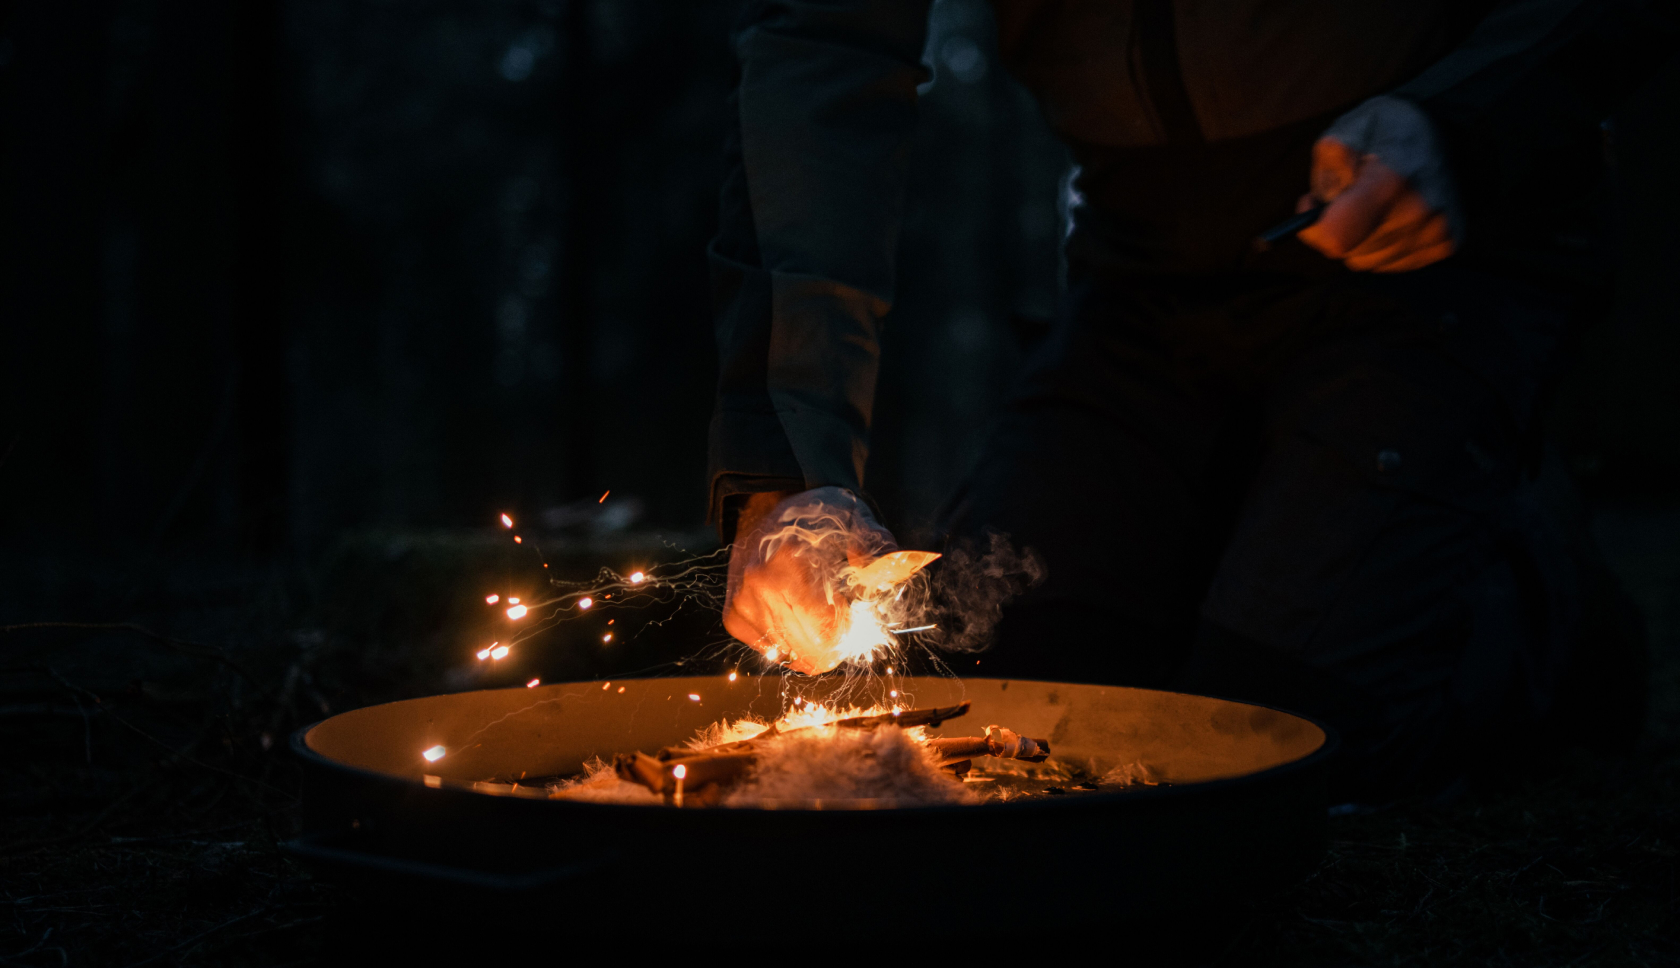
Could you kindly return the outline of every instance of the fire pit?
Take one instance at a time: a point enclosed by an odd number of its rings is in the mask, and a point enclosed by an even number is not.
[[[1324,765],[1336,741],[1322,726],[1284,711],[1206,697],[1111,686],[984,679],[899,678],[896,685],[919,706],[972,705],[968,719],[930,729],[929,736],[972,734],[975,723],[997,723],[1048,740],[1054,758],[1092,775],[1133,774],[1142,782],[1043,791],[1003,802],[907,807],[870,800],[774,802],[748,808],[613,804],[551,798],[551,781],[580,772],[591,759],[681,743],[720,719],[777,718],[786,702],[780,677],[733,676],[571,683],[420,698],[342,713],[294,735],[293,747],[305,766],[304,835],[288,846],[320,873],[419,916],[453,920],[515,910],[564,911],[573,926],[693,917],[698,908],[745,923],[810,927],[814,918],[860,918],[952,928],[982,923],[1120,928],[1190,913],[1204,919],[1301,876],[1317,862],[1325,841]],[[822,703],[825,693],[815,686],[804,697]]]

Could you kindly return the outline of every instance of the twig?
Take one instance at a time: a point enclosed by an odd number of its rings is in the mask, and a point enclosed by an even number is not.
[[[128,631],[170,647],[185,654],[216,660],[226,665],[248,681],[260,691],[266,691],[258,678],[229,656],[220,647],[204,645],[167,636],[131,622],[92,623],[76,622],[34,622],[0,626],[0,633],[9,633],[32,630],[63,629],[93,631]]]
[[[200,941],[210,935],[238,923],[267,912],[272,908],[268,904],[229,920],[204,931],[169,949],[157,953],[140,961],[131,964],[126,968],[139,968],[166,956],[171,955],[195,945]]]

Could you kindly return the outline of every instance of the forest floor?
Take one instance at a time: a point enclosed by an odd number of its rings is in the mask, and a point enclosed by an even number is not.
[[[460,658],[487,633],[483,589],[535,582],[531,565],[483,537],[386,535],[358,538],[303,575],[211,564],[151,563],[66,580],[76,561],[0,561],[8,586],[40,608],[12,604],[0,640],[0,742],[10,754],[0,768],[0,965],[288,965],[320,962],[339,895],[282,852],[279,844],[296,833],[299,772],[286,747],[290,732],[325,715],[374,702],[444,691],[639,672],[675,671],[676,642],[702,642],[715,663],[726,652],[713,615],[693,608],[619,624],[621,650],[599,648],[599,628],[562,629],[516,664],[490,671]],[[1214,963],[1235,965],[1651,965],[1680,963],[1680,509],[1618,508],[1599,510],[1595,526],[1607,555],[1647,617],[1654,681],[1649,727],[1638,748],[1610,758],[1562,748],[1510,780],[1440,802],[1332,817],[1330,850],[1320,870],[1251,920]],[[584,577],[599,564],[621,569],[680,554],[662,543],[627,541],[551,553],[552,573]],[[709,671],[704,658],[681,671]]]

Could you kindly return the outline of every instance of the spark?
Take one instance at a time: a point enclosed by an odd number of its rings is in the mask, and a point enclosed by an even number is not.
[[[612,633],[606,633],[602,639],[603,643],[609,643],[612,641],[613,637]]]
[[[588,610],[594,603],[592,598],[586,596],[578,600],[577,604],[577,608],[581,610]]]
[[[441,745],[437,745],[423,751],[422,756],[429,762],[435,762],[443,757],[447,752],[445,747]]]
[[[540,684],[540,678],[533,678],[527,682],[526,687],[529,688],[533,688]]]
[[[776,660],[778,654],[778,650],[776,647],[772,647],[767,649],[764,654],[766,659],[772,662]]]
[[[520,604],[520,597],[509,597],[508,601],[510,605],[515,605]]]
[[[603,684],[602,690],[605,691],[610,687],[611,683],[612,682],[608,681]]]
[[[625,692],[625,686],[620,686],[616,691],[620,694]]]
[[[510,651],[510,647],[505,645],[497,647],[491,651],[491,658],[498,661],[507,656]]]
[[[677,764],[672,770],[673,777],[679,780],[686,778],[686,766],[682,764]]]
[[[899,694],[897,690],[890,690],[889,695],[893,698],[897,698],[898,694]]]
[[[486,603],[492,605],[497,603],[500,598],[499,594],[490,594],[485,598]]]
[[[607,497],[610,493],[610,489],[605,491],[598,501],[598,504],[604,503]]]
[[[629,577],[629,581],[634,584],[638,584],[644,581],[645,577],[644,573],[640,571],[635,571]]]
[[[615,620],[616,619],[609,619],[607,624],[610,626],[610,625],[614,624]]]
[[[895,635],[936,629],[938,627],[935,623],[926,625],[903,629],[887,629]]]
[[[522,544],[522,539],[519,535],[515,535],[513,540],[514,540],[516,544]]]
[[[886,670],[887,674],[892,676],[894,673],[894,668],[890,665]]]
[[[488,659],[491,653],[492,646],[479,651],[476,654],[477,659],[481,661]]]
[[[728,674],[727,681],[733,682],[737,680],[738,676],[736,672],[733,671]]]
[[[500,515],[500,520],[504,528],[511,529],[514,524],[513,519],[508,514],[504,513]]]
[[[698,702],[701,697],[697,694],[691,694],[693,693],[687,695],[690,700]]]
[[[527,614],[528,610],[527,606],[521,605],[516,605],[509,607],[506,611],[507,617],[511,620],[517,620],[522,618]]]

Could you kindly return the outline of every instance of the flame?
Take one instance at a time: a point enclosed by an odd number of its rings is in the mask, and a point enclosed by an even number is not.
[[[445,747],[441,745],[437,745],[423,751],[422,756],[429,762],[435,762],[445,756],[447,751]]]
[[[521,605],[513,605],[506,610],[507,617],[511,620],[517,620],[522,618],[527,614],[528,610],[527,606]]]

